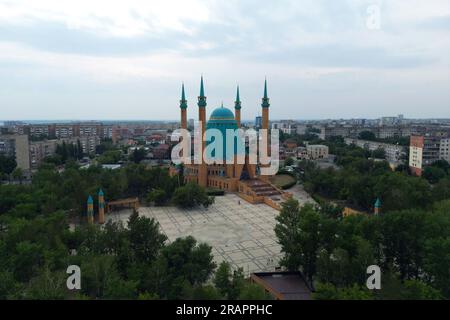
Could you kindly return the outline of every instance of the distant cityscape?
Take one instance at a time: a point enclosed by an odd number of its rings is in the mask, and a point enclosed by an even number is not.
[[[151,162],[169,162],[171,144],[170,135],[172,131],[179,128],[179,122],[175,121],[57,121],[7,121],[0,123],[0,154],[14,157],[18,166],[28,176],[39,167],[45,158],[54,155],[59,144],[80,145],[88,163],[89,155],[95,155],[97,146],[105,139],[113,143],[132,148],[142,146],[148,151],[147,160]],[[270,128],[279,130],[286,135],[303,135],[309,133],[316,134],[317,138],[323,140],[339,136],[344,137],[346,144],[353,144],[371,151],[383,149],[385,153],[385,158],[393,168],[406,163],[414,174],[420,176],[424,167],[438,160],[450,161],[450,119],[407,119],[402,114],[395,117],[382,117],[378,119],[300,120],[274,120],[270,122]],[[327,150],[308,151],[306,147],[287,142],[280,149],[281,160],[291,157],[298,159],[310,157],[312,153],[327,155]],[[241,121],[244,128],[261,128],[262,117],[257,116],[254,121]],[[398,138],[408,139],[406,144],[393,141]],[[194,119],[189,119],[188,126],[191,130],[194,125]],[[368,139],[363,139],[362,133],[372,133]]]

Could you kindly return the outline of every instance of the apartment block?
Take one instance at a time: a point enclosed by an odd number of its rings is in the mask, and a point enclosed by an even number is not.
[[[320,138],[324,139],[335,136],[348,137],[357,138],[361,132],[368,131],[374,133],[375,137],[382,139],[388,138],[399,137],[406,137],[412,134],[417,132],[416,129],[409,126],[370,126],[342,125],[338,125],[330,126],[326,125],[326,126],[321,127],[321,131]]]
[[[407,147],[395,144],[391,144],[378,142],[359,139],[349,138],[345,138],[345,144],[349,145],[353,144],[359,147],[367,150],[374,151],[378,149],[384,149],[386,156],[386,160],[391,164],[395,165],[403,162],[402,158],[406,158]]]
[[[44,159],[49,156],[54,155],[57,147],[58,143],[61,143],[60,140],[52,139],[54,140],[50,140],[30,142],[29,148],[30,156],[30,167],[33,169],[37,169]]]
[[[425,167],[430,165],[439,160],[444,160],[448,159],[449,139],[445,132],[441,132],[439,133],[434,133],[423,135],[412,135],[410,139],[410,157],[409,166],[413,174],[420,176],[424,168]]]
[[[450,162],[450,139],[448,138],[444,139],[441,139],[440,144],[440,149],[439,153],[440,155],[440,159],[445,160],[448,162]]]
[[[56,125],[55,126],[55,137],[59,139],[64,138],[71,138],[75,136],[76,134],[75,130],[74,125],[68,124],[58,124]]]
[[[83,136],[79,137],[76,137],[66,140],[66,143],[78,144],[78,140],[79,141],[82,148],[83,153],[87,154],[91,154],[96,152],[96,147],[100,144],[101,140],[99,136]]]
[[[0,135],[0,153],[5,155],[14,157],[17,163],[17,166],[23,170],[30,170],[29,145],[28,135],[18,135],[14,134],[12,135]]]
[[[277,129],[286,134],[293,134],[297,132],[297,125],[295,121],[289,120],[283,120],[279,122],[273,122],[272,125],[272,129]]]

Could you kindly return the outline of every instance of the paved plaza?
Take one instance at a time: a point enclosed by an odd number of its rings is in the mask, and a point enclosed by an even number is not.
[[[217,264],[224,260],[229,262],[234,268],[242,267],[246,273],[265,271],[273,271],[276,267],[281,256],[280,247],[276,242],[274,227],[276,223],[275,216],[279,214],[278,211],[264,204],[253,205],[243,200],[235,194],[215,197],[215,203],[207,209],[200,208],[185,210],[174,207],[139,207],[139,215],[155,218],[160,224],[162,230],[171,242],[180,237],[192,236],[200,242],[205,242],[213,247],[212,253]],[[126,222],[130,214],[130,210],[124,210],[107,215],[110,220]]]
[[[264,204],[251,204],[243,200],[235,194],[228,194],[215,197],[215,203],[207,209],[201,208],[186,210],[175,207],[139,207],[139,215],[154,218],[159,222],[162,231],[171,242],[180,237],[193,236],[197,241],[207,243],[213,247],[212,252],[217,265],[224,260],[229,262],[234,268],[242,267],[247,275],[252,272],[273,271],[278,266],[281,257],[280,248],[273,230],[276,224],[275,218],[280,212]],[[302,205],[306,202],[314,202],[299,185],[289,190]],[[124,210],[112,213],[106,217],[114,221],[122,221],[126,223],[131,212],[130,210]]]

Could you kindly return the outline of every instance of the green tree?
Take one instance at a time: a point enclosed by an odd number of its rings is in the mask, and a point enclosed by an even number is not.
[[[422,176],[423,178],[427,179],[430,183],[434,184],[438,182],[447,176],[447,174],[445,170],[439,167],[431,166],[427,166],[424,170]]]
[[[358,138],[364,140],[376,141],[376,137],[374,133],[370,131],[363,131],[359,133]]]
[[[216,271],[214,279],[214,284],[215,286],[219,291],[222,296],[227,297],[231,286],[231,267],[229,263],[225,261],[223,261],[219,266]]]
[[[165,190],[158,188],[157,189],[153,189],[148,195],[146,199],[148,201],[147,202],[151,203],[153,202],[156,206],[160,206],[164,205],[167,201],[167,195],[165,191]]]
[[[138,164],[139,163],[143,160],[144,160],[147,154],[146,150],[143,148],[135,148],[131,155],[131,159],[134,163]]]
[[[288,270],[295,271],[301,266],[301,258],[299,254],[301,251],[299,239],[300,210],[298,201],[294,199],[290,199],[282,203],[282,208],[279,215],[276,217],[277,223],[275,229],[275,233],[282,248],[284,255],[282,261]]]
[[[192,182],[176,189],[173,195],[173,202],[178,206],[185,208],[191,208],[196,207],[201,205],[206,208],[214,202],[214,197],[208,196],[206,190],[202,187],[195,183]]]
[[[426,270],[427,274],[431,276],[431,282],[436,288],[440,289],[443,294],[448,298],[450,297],[450,236],[445,237],[447,238],[441,237],[427,240],[425,246],[426,250],[424,260],[424,269]]]
[[[402,293],[402,298],[408,300],[439,300],[443,298],[442,294],[434,288],[418,280],[407,280],[404,284],[404,289]]]
[[[211,255],[211,247],[205,244],[197,244],[196,240],[192,237],[188,237],[183,239],[179,238],[162,249],[152,271],[154,280],[161,297],[166,297],[170,299],[176,299],[181,298],[185,295],[187,290],[191,291],[192,288],[203,284],[210,278],[216,266]],[[186,294],[191,295],[192,293]]]
[[[58,300],[65,299],[67,290],[66,285],[66,280],[67,276],[64,272],[60,271],[56,272],[52,272],[47,266],[42,269],[35,278],[31,279],[28,285],[25,289],[24,294],[22,298],[34,300]]]
[[[17,165],[16,161],[14,157],[11,157],[0,154],[0,173],[6,174],[7,175],[11,174],[16,167]]]
[[[241,294],[241,292],[244,287],[246,283],[243,270],[242,268],[232,271],[231,266],[228,262],[224,261],[219,266],[216,272],[214,279],[214,283],[217,289],[218,289],[222,296],[229,300],[234,300],[238,299]]]
[[[216,288],[210,285],[205,285],[207,286],[199,286],[195,288],[194,289],[192,295],[192,299],[197,300],[218,300],[222,298],[222,297],[219,293]]]
[[[321,216],[312,206],[308,204],[304,206],[299,210],[297,200],[287,200],[283,206],[279,216],[276,218],[278,223],[275,228],[275,232],[284,254],[281,264],[291,270],[298,270],[299,267],[311,285],[316,270],[316,265],[320,242],[320,234]]]
[[[417,210],[408,210],[404,211],[391,212],[383,216],[381,223],[381,234],[383,235],[382,244],[384,249],[385,261],[385,265],[395,265],[399,272],[401,280],[408,279],[417,279],[421,273],[423,264],[424,248],[425,239],[427,238],[425,229],[426,217],[425,213]]]
[[[22,184],[23,174],[23,170],[21,168],[17,167],[13,170],[12,175],[13,179],[15,180],[19,180],[20,184]]]
[[[163,247],[164,243],[167,239],[167,237],[159,231],[159,223],[152,218],[140,217],[135,210],[128,220],[128,235],[131,249],[135,258],[139,262],[150,262],[154,260],[159,252]]]
[[[121,160],[121,156],[122,154],[120,150],[107,150],[98,157],[97,161],[101,164],[115,164],[119,162]]]
[[[313,294],[313,299],[318,300],[370,300],[374,299],[372,293],[366,288],[359,286],[355,284],[351,286],[340,288],[328,283],[320,283],[316,286],[316,290]]]
[[[285,160],[284,165],[287,166],[292,166],[294,163],[294,159],[291,157],[289,157]]]
[[[376,159],[386,159],[386,153],[384,149],[383,148],[379,148],[373,151],[372,152],[372,157]]]
[[[239,296],[239,300],[270,300],[273,298],[268,294],[266,293],[264,289],[260,286],[256,284],[252,283],[247,283],[242,289],[240,294]]]

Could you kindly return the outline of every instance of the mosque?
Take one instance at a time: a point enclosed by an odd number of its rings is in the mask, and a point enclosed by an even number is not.
[[[193,182],[207,188],[219,189],[231,192],[237,192],[240,197],[252,203],[265,203],[279,210],[281,202],[291,197],[292,195],[279,189],[270,182],[270,176],[265,175],[261,175],[259,169],[262,165],[250,163],[248,155],[245,155],[245,163],[239,165],[236,160],[231,164],[226,163],[222,164],[208,164],[204,161],[200,164],[185,164],[182,168],[185,182]],[[208,121],[206,119],[206,107],[207,105],[203,80],[201,76],[200,89],[200,93],[198,99],[198,121],[202,128],[203,135],[207,129],[216,129],[222,131],[224,138],[224,145],[226,145],[225,137],[226,129],[236,129],[241,128],[241,103],[239,91],[239,86],[237,87],[236,100],[234,104],[234,113],[229,109],[222,106],[213,110]],[[262,122],[261,129],[266,129],[269,133],[269,109],[270,105],[267,90],[267,79],[264,84],[264,93],[261,106],[262,110]],[[180,103],[181,123],[180,127],[187,130],[187,109],[188,107],[183,83]],[[180,173],[180,167],[175,166],[171,166],[170,171],[171,175],[175,175]],[[236,151],[231,155],[224,153],[224,158],[236,157]],[[202,152],[207,144],[204,140],[202,143]]]

